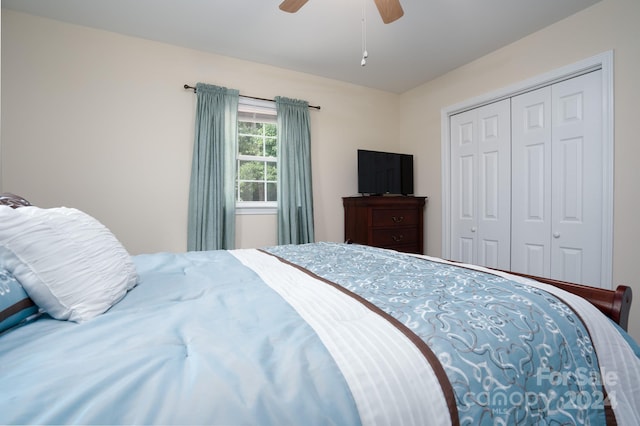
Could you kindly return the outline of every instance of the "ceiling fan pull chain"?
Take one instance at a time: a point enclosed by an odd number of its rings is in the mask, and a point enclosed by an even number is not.
[[[368,0],[363,0],[362,13],[362,18],[361,22],[362,26],[362,55],[361,66],[366,66],[366,60],[368,56],[367,46],[366,21],[366,1]]]

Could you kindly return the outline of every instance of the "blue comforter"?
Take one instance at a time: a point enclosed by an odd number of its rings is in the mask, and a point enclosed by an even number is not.
[[[0,424],[105,424],[332,425],[360,424],[349,389],[331,357],[314,332],[283,299],[226,251],[197,253],[142,255],[134,258],[141,279],[138,286],[108,312],[88,322],[80,324],[44,318],[0,336]]]

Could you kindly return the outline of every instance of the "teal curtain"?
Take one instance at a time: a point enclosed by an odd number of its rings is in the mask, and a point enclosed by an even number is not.
[[[234,193],[236,172],[237,117],[239,94],[237,90],[200,83],[196,87],[197,102],[195,126],[195,135],[189,196],[188,217],[188,234],[187,249],[191,251],[199,250],[232,249],[235,245],[235,197]]]
[[[314,242],[313,202],[312,195],[312,184],[309,106],[306,101],[275,97],[277,113],[278,129],[278,202],[277,222],[278,228],[278,244],[300,244]]]

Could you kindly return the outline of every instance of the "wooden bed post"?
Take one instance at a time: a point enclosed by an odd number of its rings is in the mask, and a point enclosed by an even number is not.
[[[632,291],[630,287],[626,286],[618,286],[615,291],[612,307],[612,319],[620,325],[624,330],[628,330],[628,322],[632,299]]]

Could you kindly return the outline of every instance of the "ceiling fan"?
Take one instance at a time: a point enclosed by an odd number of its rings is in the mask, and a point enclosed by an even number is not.
[[[403,16],[404,13],[399,0],[374,0],[383,21],[386,24],[393,22]],[[308,0],[284,0],[279,6],[280,9],[286,12],[293,13],[297,12]]]

